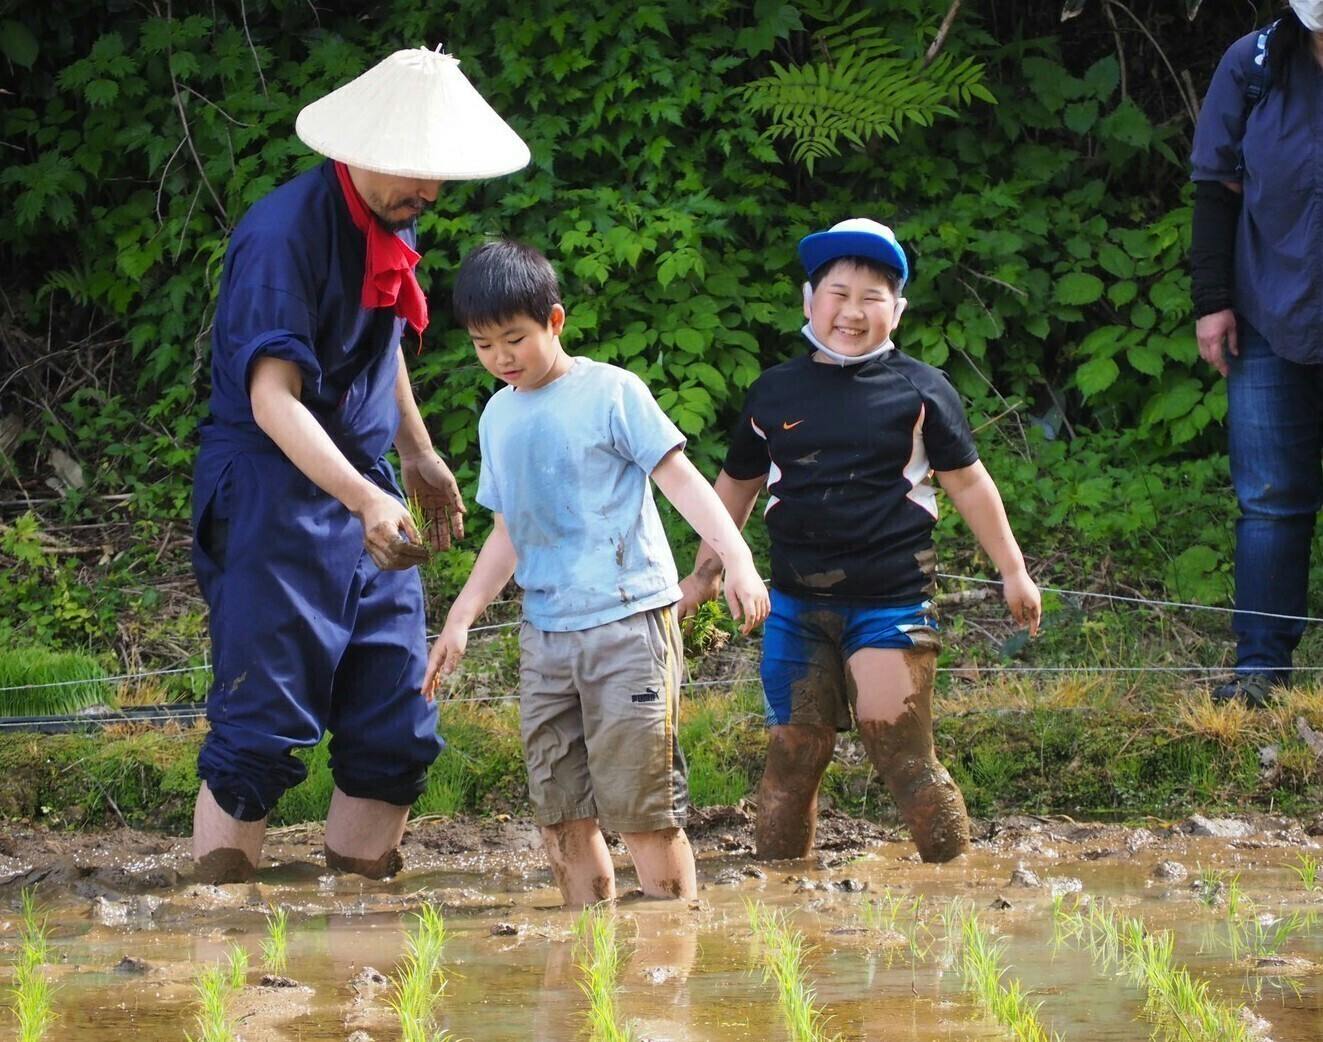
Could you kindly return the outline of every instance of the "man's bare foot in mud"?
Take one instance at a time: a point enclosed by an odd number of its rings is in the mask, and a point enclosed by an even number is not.
[[[403,867],[403,859],[398,847],[391,848],[375,859],[357,858],[340,854],[327,845],[324,849],[327,869],[332,872],[344,874],[355,874],[373,880],[379,880],[398,875]]]
[[[235,848],[219,848],[210,851],[194,862],[194,882],[202,884],[217,885],[252,881],[256,873],[256,867],[242,850]]]

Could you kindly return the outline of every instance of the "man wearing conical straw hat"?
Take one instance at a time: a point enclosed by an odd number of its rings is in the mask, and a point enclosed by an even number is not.
[[[210,728],[198,758],[201,786],[194,818],[194,852],[200,880],[229,881],[251,877],[259,862],[267,816],[278,798],[307,775],[294,750],[314,746],[328,730],[335,787],[326,829],[327,867],[377,878],[394,873],[408,808],[425,788],[427,768],[439,753],[435,708],[419,695],[427,654],[421,582],[415,564],[462,533],[463,504],[454,478],[434,449],[414,400],[400,347],[402,336],[417,344],[427,324],[427,302],[414,275],[415,218],[436,200],[442,181],[500,176],[526,166],[530,151],[467,81],[454,57],[421,49],[400,51],[299,113],[295,132],[327,160],[258,201],[238,225],[229,244],[214,326],[210,415],[202,426],[194,494],[194,567],[209,608],[215,676],[206,707]],[[417,530],[385,452],[398,449],[403,486],[429,523]]]

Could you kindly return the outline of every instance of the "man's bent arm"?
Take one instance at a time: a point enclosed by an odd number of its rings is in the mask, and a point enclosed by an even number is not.
[[[371,498],[382,493],[352,466],[325,430],[301,401],[302,375],[297,365],[287,360],[261,356],[254,363],[248,388],[255,422],[306,477],[357,515]]]

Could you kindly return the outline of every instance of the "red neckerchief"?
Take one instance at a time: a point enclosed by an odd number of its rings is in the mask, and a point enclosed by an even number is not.
[[[404,318],[419,334],[421,350],[421,336],[428,323],[428,305],[413,269],[421,256],[396,235],[386,230],[370,211],[352,181],[347,166],[336,160],[334,167],[351,218],[355,226],[366,235],[367,245],[361,303],[366,308],[393,307],[395,314]]]

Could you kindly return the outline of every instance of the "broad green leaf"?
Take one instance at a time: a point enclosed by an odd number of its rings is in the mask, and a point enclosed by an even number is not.
[[[1070,104],[1066,107],[1063,120],[1067,128],[1077,134],[1083,135],[1089,132],[1097,121],[1098,115],[1098,105],[1095,100]]]
[[[1110,387],[1119,375],[1119,367],[1110,357],[1095,359],[1081,366],[1076,372],[1075,379],[1076,385],[1084,397],[1088,398]]]
[[[1086,305],[1095,302],[1102,294],[1104,286],[1101,280],[1092,274],[1081,272],[1070,272],[1058,279],[1054,291],[1054,298],[1059,303],[1072,306]]]
[[[705,344],[703,336],[695,330],[687,328],[681,328],[674,331],[674,338],[676,346],[681,349],[696,354],[700,353],[704,350]]]
[[[1097,256],[1099,264],[1104,270],[1120,279],[1129,279],[1134,275],[1135,267],[1133,259],[1118,247],[1110,243],[1104,243],[1098,250]]]
[[[1164,368],[1163,353],[1151,343],[1141,343],[1128,348],[1126,352],[1127,359],[1131,366],[1138,371],[1151,376],[1160,376]]]
[[[26,25],[13,19],[0,20],[0,51],[12,64],[30,69],[34,64],[39,52],[37,39]]]

